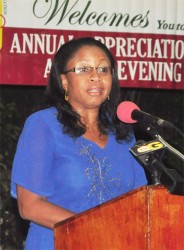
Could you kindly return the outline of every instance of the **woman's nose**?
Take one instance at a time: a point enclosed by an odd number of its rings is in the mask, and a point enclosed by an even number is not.
[[[90,72],[90,81],[94,82],[95,81],[102,81],[102,77],[100,73],[98,72],[98,68],[94,68],[92,72]]]

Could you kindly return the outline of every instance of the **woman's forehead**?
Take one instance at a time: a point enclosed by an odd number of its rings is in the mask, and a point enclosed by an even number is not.
[[[96,46],[87,45],[83,45],[85,46],[80,47],[72,56],[68,61],[68,63],[74,61],[79,61],[88,62],[96,59],[97,60],[101,61],[105,61],[109,62],[109,58],[108,57],[104,50]]]

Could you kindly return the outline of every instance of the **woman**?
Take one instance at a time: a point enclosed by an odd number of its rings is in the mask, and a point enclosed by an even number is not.
[[[26,243],[26,249],[54,249],[53,227],[56,223],[95,206],[121,195],[147,183],[143,169],[134,159],[129,152],[129,147],[133,146],[135,142],[133,135],[129,126],[119,121],[116,115],[116,110],[119,103],[120,89],[116,72],[115,61],[106,46],[92,38],[87,37],[70,41],[61,46],[54,58],[50,74],[49,84],[47,91],[49,108],[34,113],[27,119],[22,133],[20,137],[14,161],[12,175],[12,186],[11,190],[12,196],[18,199],[19,212],[23,218],[31,221]]]

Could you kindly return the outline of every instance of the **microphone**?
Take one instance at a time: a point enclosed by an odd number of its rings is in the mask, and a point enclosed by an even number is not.
[[[153,124],[158,125],[164,127],[168,127],[173,128],[173,124],[160,118],[147,113],[140,110],[140,108],[134,103],[129,101],[125,101],[120,103],[117,109],[117,115],[120,121],[124,122],[125,123],[135,123],[138,121],[142,121],[149,124]]]
[[[172,194],[180,195],[184,196],[184,177],[175,169],[168,168],[162,163],[161,159],[163,155],[163,150],[164,150],[168,147],[161,141],[163,140],[155,139],[157,140],[148,141],[148,142],[141,140],[137,141],[135,145],[129,149],[133,156],[137,159],[140,164],[150,172],[152,181],[152,184],[156,185],[161,184],[165,186]]]

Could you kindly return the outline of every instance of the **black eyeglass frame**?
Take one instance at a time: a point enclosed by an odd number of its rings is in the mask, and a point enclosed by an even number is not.
[[[77,74],[83,73],[87,73],[91,72],[95,69],[96,69],[98,73],[105,73],[103,74],[108,73],[110,73],[108,72],[98,72],[98,69],[101,68],[106,68],[110,69],[110,72],[112,75],[114,71],[110,66],[108,67],[97,67],[85,66],[81,67],[83,66],[79,67],[80,66],[76,67],[75,67],[71,69],[65,71],[61,74],[66,74],[70,72],[73,72]],[[91,70],[87,72],[81,72],[77,73],[76,70],[78,68],[87,68]]]

